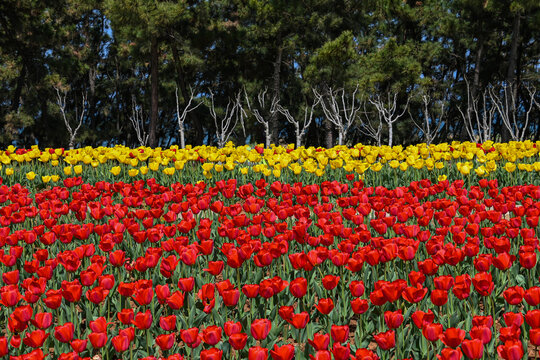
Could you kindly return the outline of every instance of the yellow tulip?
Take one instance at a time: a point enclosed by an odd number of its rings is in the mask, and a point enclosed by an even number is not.
[[[445,181],[447,178],[447,176],[445,175],[439,175],[438,177],[438,181]]]
[[[221,164],[217,164],[214,166],[214,170],[219,173],[223,171],[223,165]]]
[[[31,181],[35,179],[34,178],[36,177],[36,174],[32,171],[27,173],[26,174],[26,178]]]
[[[47,183],[51,180],[51,176],[45,175],[46,176],[41,176],[42,182]]]
[[[112,168],[111,167],[110,171],[114,176],[118,176],[119,175],[121,171],[121,167],[120,166],[116,166]]]
[[[139,171],[138,169],[130,169],[128,170],[128,174],[130,177],[134,177],[138,175]]]
[[[163,169],[163,173],[167,175],[172,176],[175,172],[176,169],[173,167],[170,167]]]
[[[64,170],[64,174],[67,176],[70,176],[72,173],[72,167],[70,166],[66,167],[64,167],[63,172]]]
[[[250,170],[246,167],[242,167],[240,170],[241,174],[246,175],[248,174],[248,170]]]
[[[515,171],[516,169],[516,164],[512,162],[507,162],[504,167],[506,171],[511,173]]]
[[[75,167],[74,165],[74,170],[75,174],[80,175],[82,172],[82,166],[80,165],[76,165]]]
[[[151,162],[149,165],[149,169],[155,172],[156,171],[158,171],[160,164],[157,162]]]
[[[281,175],[281,170],[279,169],[274,168],[274,170],[272,172],[275,177],[280,177]]]
[[[400,163],[399,167],[401,171],[405,171],[407,170],[409,165],[408,166],[408,162],[403,162],[401,163]]]
[[[56,182],[59,181],[60,178],[59,175],[52,175],[51,178],[52,182]]]
[[[139,170],[142,175],[146,175],[147,174],[149,170],[148,167],[144,166],[139,169]]]
[[[14,169],[12,168],[6,168],[5,172],[7,176],[10,176],[14,174]]]

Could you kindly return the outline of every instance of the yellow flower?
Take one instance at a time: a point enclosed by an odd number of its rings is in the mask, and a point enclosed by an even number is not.
[[[45,175],[47,176],[41,176],[42,182],[47,183],[51,180],[51,176]]]
[[[400,165],[399,161],[395,160],[391,160],[389,163],[390,167],[394,169],[398,168]]]
[[[472,168],[472,164],[471,164],[468,162],[463,162],[465,163],[459,162],[456,164],[458,171],[463,175],[468,175],[470,172]]]
[[[31,181],[36,177],[36,174],[35,173],[31,171],[31,172],[26,173],[26,178]]]
[[[208,179],[211,179],[212,177],[212,173],[207,171],[203,171],[203,175]]]
[[[506,171],[511,173],[515,171],[516,169],[516,164],[511,162],[507,162],[504,167]]]
[[[82,172],[82,166],[80,165],[76,165],[75,167],[74,165],[74,170],[75,174],[80,175]]]
[[[373,164],[372,164],[370,168],[371,168],[372,171],[379,172],[382,168],[382,164],[378,162]]]
[[[484,166],[480,166],[480,167],[474,169],[477,175],[480,176],[486,176],[488,174]]]
[[[52,175],[51,178],[52,181],[55,182],[59,181],[59,177],[60,179],[59,175]]]
[[[185,161],[181,161],[179,160],[174,162],[174,166],[176,170],[183,170],[185,163]]]
[[[216,164],[214,167],[215,171],[219,173],[223,171],[223,165],[221,164]]]
[[[100,163],[100,162],[95,160],[91,162],[91,166],[94,168],[98,167]]]
[[[130,169],[128,170],[128,174],[130,177],[134,177],[138,175],[139,171],[138,169]]]
[[[246,167],[242,167],[240,170],[241,174],[246,175],[248,174],[248,170],[250,170]]]
[[[118,176],[121,171],[121,167],[120,166],[116,166],[112,168],[111,167],[110,171],[114,176]]]
[[[158,171],[160,164],[157,162],[151,162],[149,165],[149,169],[155,172],[156,171]]]
[[[176,169],[173,167],[170,167],[163,169],[163,173],[167,175],[172,176],[175,172]]]
[[[408,164],[407,162],[404,162],[400,163],[399,167],[401,171],[406,171],[408,168]]]
[[[214,166],[214,164],[210,162],[207,162],[202,164],[202,167],[204,171],[209,172]]]
[[[273,172],[272,170],[274,176],[276,177],[280,177],[281,173],[281,170],[279,169],[274,168]]]
[[[438,181],[443,181],[447,179],[447,176],[443,174],[444,175],[439,175],[438,177]]]
[[[146,175],[148,173],[149,169],[148,167],[144,166],[139,169],[141,174],[144,175]]]
[[[70,166],[66,167],[64,167],[63,172],[64,170],[64,174],[67,176],[70,176],[72,173],[72,167]]]
[[[59,160],[53,160],[50,162],[52,166],[58,166],[59,164]]]

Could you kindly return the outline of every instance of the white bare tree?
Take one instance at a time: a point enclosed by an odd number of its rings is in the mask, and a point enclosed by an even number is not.
[[[267,104],[269,99],[267,99],[267,88],[259,92],[257,98],[257,104],[252,105],[249,99],[249,97],[244,87],[244,95],[247,106],[249,110],[254,116],[257,122],[261,124],[264,128],[265,140],[265,147],[269,149],[271,142],[270,121],[275,115],[278,111],[277,106],[278,108],[279,99],[277,96],[273,96],[267,110]],[[264,113],[269,114],[265,119]]]
[[[182,111],[180,111],[180,107],[178,93],[178,86],[175,90],[176,104],[176,109],[177,109],[176,113],[179,129],[180,146],[183,150],[185,147],[185,121],[188,113],[194,110],[202,104],[202,101],[195,105],[193,104],[194,98],[194,92],[190,86],[190,97]]]
[[[147,142],[148,142],[149,136],[146,132],[144,126],[144,114],[142,106],[138,105],[136,101],[134,94],[132,97],[132,114],[129,118],[136,133],[137,138],[140,146],[142,147],[146,146]]]
[[[515,141],[524,141],[528,129],[530,114],[536,103],[536,88],[532,86],[525,86],[530,101],[528,105],[524,103],[522,107],[525,110],[524,119],[520,121],[518,112],[515,110],[521,107],[517,106],[508,106],[508,104],[517,104],[516,93],[511,85],[503,84],[500,89],[493,86],[488,86],[488,90],[491,101],[501,119],[504,126],[508,129],[511,139]]]
[[[429,145],[437,138],[444,125],[444,118],[447,112],[447,99],[446,92],[442,99],[437,99],[432,101],[430,95],[424,93],[422,96],[422,121],[417,121],[411,113],[409,108],[409,115],[414,124],[422,133],[426,143]]]
[[[294,125],[295,129],[296,145],[296,149],[302,145],[303,139],[306,134],[309,127],[312,121],[315,107],[319,104],[320,100],[316,98],[310,107],[306,104],[304,113],[304,117],[303,121],[300,119],[296,119],[290,114],[289,110],[283,107],[278,103],[277,108],[278,112],[282,114],[286,118],[288,122]],[[308,114],[308,108],[310,108],[309,115]]]
[[[209,90],[211,102],[209,108],[210,114],[214,121],[216,129],[216,136],[218,144],[218,147],[223,148],[228,141],[239,121],[243,125],[246,113],[242,107],[241,100],[241,94],[240,90],[234,100],[229,99],[225,112],[221,115],[217,114],[215,109],[214,96],[213,92]]]
[[[60,110],[67,130],[69,135],[69,148],[72,149],[74,148],[74,144],[77,133],[82,125],[86,113],[87,99],[87,93],[85,92],[82,93],[82,103],[80,115],[78,107],[75,108],[75,119],[77,122],[74,127],[72,127],[67,117],[66,110],[66,99],[68,91],[67,89],[61,89],[60,86],[52,86],[56,90],[57,96],[57,104]]]
[[[377,116],[377,122],[374,126],[373,119],[372,112],[368,111],[366,106],[367,102],[364,101],[362,104],[364,111],[360,114],[364,115],[365,119],[363,119],[360,116],[361,121],[359,129],[361,133],[371,138],[376,142],[377,146],[382,146],[382,135],[383,123],[381,119]]]
[[[467,102],[464,108],[458,106],[457,108],[460,113],[470,140],[476,142],[484,142],[490,140],[492,136],[492,125],[495,112],[495,107],[489,105],[487,90],[480,95],[473,97],[472,91],[468,80],[465,77]]]
[[[379,121],[379,128],[383,122],[387,124],[388,130],[388,146],[392,147],[393,143],[393,125],[404,115],[407,110],[410,99],[410,95],[407,96],[407,100],[402,112],[398,113],[398,94],[397,92],[393,94],[389,93],[387,95],[387,99],[383,100],[379,94],[371,96],[368,100],[371,104],[375,107]]]
[[[343,145],[351,125],[355,122],[360,106],[356,99],[356,95],[359,87],[358,84],[352,94],[350,101],[348,101],[346,92],[343,88],[334,91],[330,88],[324,95],[319,94],[315,88],[313,91],[316,99],[321,105],[326,118],[338,129],[338,145]]]

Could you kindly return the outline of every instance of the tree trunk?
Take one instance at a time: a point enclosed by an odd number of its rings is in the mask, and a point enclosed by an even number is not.
[[[182,122],[179,126],[180,147],[183,149],[185,148],[185,138],[184,123]]]
[[[20,103],[20,99],[24,82],[26,75],[26,67],[23,61],[21,72],[19,76],[17,81],[17,85],[11,102],[11,111],[15,112],[16,111],[18,110]]]
[[[508,97],[506,106],[509,108],[509,113],[512,114],[516,111],[516,104],[518,84],[516,82],[516,73],[520,32],[521,12],[518,10],[514,16],[512,31],[511,49],[509,56],[509,61],[506,79],[507,84],[510,88],[512,96]],[[511,136],[510,131],[505,125],[502,132],[502,141],[505,142],[509,141]]]
[[[328,149],[333,147],[333,142],[332,125],[329,120],[327,120],[323,122],[324,126],[325,140],[325,147]]]
[[[191,95],[188,91],[187,86],[185,80],[185,75],[184,71],[180,62],[178,48],[174,40],[171,44],[171,48],[176,71],[177,75],[177,83],[180,89],[183,99],[189,99]],[[202,122],[197,120],[195,112],[189,112],[187,115],[190,121],[190,124],[195,127],[196,137],[197,138],[189,140],[191,144],[198,145],[202,144],[202,140],[204,136],[204,132]]]
[[[388,124],[388,137],[389,135],[388,146],[391,147],[392,147],[393,141],[393,124],[394,123],[390,122]]]
[[[279,102],[280,98],[280,77],[282,57],[283,49],[281,45],[280,45],[277,50],[276,58],[274,63],[273,80],[273,95]],[[279,130],[278,125],[278,113],[276,112],[271,115],[270,120],[271,141],[278,145]]]
[[[158,45],[157,38],[153,37],[151,41],[151,107],[151,112],[149,132],[149,136],[148,145],[151,147],[157,147],[157,135],[156,137],[158,122],[158,85],[159,87],[158,78]]]

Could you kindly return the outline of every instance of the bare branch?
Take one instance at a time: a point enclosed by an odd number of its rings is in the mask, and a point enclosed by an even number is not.
[[[66,106],[67,90],[62,90],[56,86],[52,86],[56,90],[57,96],[57,104],[60,110],[67,130],[69,134],[69,148],[72,149],[74,148],[74,144],[77,133],[82,125],[86,113],[87,99],[87,93],[85,92],[82,93],[82,101],[81,114],[82,115],[78,116],[78,110],[76,106],[76,119],[77,123],[75,129],[73,129],[69,122],[67,118],[66,110]]]
[[[277,111],[283,115],[287,120],[287,121],[295,126],[296,144],[296,148],[300,147],[303,139],[313,119],[314,110],[316,106],[320,103],[320,99],[316,98],[310,107],[310,111],[308,116],[308,107],[306,103],[304,114],[304,118],[301,123],[300,119],[297,120],[290,114],[289,110],[285,108],[278,104],[277,107]]]
[[[142,106],[138,106],[136,102],[135,95],[132,95],[132,114],[129,118],[136,133],[137,138],[139,142],[139,145],[143,147],[146,146],[149,136],[146,132],[144,128],[144,119]]]
[[[190,97],[186,105],[180,113],[179,99],[178,94],[178,87],[176,87],[175,92],[176,103],[176,107],[177,111],[176,112],[179,129],[180,142],[180,146],[182,149],[185,148],[185,120],[187,117],[188,113],[198,108],[202,103],[202,101],[195,105],[192,105],[194,98],[194,91],[190,86]]]

